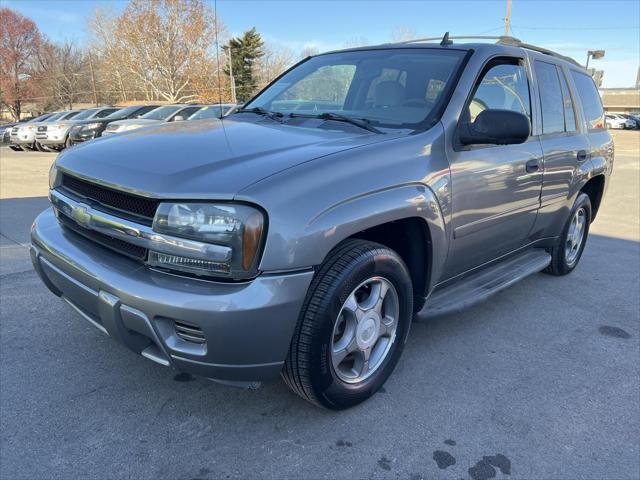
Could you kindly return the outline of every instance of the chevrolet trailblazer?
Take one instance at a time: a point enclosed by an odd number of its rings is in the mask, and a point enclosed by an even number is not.
[[[32,260],[45,285],[99,330],[153,362],[221,382],[249,386],[279,374],[293,391],[312,403],[332,409],[348,408],[372,396],[383,384],[399,361],[414,314],[433,315],[455,312],[535,272],[566,275],[578,266],[613,167],[613,142],[605,126],[601,100],[589,74],[573,60],[504,36],[495,43],[455,43],[447,36],[440,42],[425,40],[336,51],[307,58],[276,79],[237,112],[222,119],[170,123],[94,140],[61,153],[50,172],[50,208],[38,216],[32,227]]]

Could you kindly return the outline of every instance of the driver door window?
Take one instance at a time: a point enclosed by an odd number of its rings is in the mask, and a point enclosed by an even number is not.
[[[488,109],[508,110],[523,114],[531,118],[530,98],[527,78],[524,66],[520,64],[508,64],[502,63],[489,67],[477,87],[468,109],[469,118],[472,123],[479,113]]]

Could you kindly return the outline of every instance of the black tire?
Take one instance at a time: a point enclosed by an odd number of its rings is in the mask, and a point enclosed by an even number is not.
[[[380,244],[362,240],[347,240],[330,252],[314,277],[304,302],[292,340],[289,353],[281,375],[287,385],[302,398],[316,405],[336,410],[352,407],[371,397],[384,383],[395,367],[401,354],[409,332],[413,310],[413,291],[409,270],[396,252]],[[339,378],[334,370],[331,359],[331,345],[333,330],[343,304],[352,291],[364,281],[373,277],[382,277],[393,285],[398,295],[399,317],[394,340],[384,359],[372,375],[358,383],[346,383]]]
[[[586,245],[592,216],[592,209],[590,200],[587,194],[581,192],[577,196],[561,235],[556,244],[548,250],[552,257],[551,263],[543,272],[558,276],[566,275],[572,272],[578,264],[580,260]],[[572,221],[576,213],[579,209],[583,209],[586,215],[585,224],[580,246],[574,259],[569,262],[566,256],[566,246]]]

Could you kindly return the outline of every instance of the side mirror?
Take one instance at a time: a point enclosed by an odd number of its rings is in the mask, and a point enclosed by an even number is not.
[[[173,121],[182,121],[186,119],[183,117],[184,116],[178,115],[174,117]]]
[[[497,145],[520,144],[527,140],[531,132],[531,128],[529,119],[526,115],[516,112],[508,110],[489,109],[483,111],[478,115],[473,123],[468,122],[460,124],[459,129],[459,140],[463,145],[480,144],[493,144]]]

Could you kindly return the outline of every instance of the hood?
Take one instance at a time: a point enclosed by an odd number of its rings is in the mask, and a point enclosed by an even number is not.
[[[211,119],[195,122],[164,123],[160,125],[97,139],[66,150],[58,157],[57,165],[60,170],[72,172],[89,179],[139,194],[160,198],[205,199],[231,200],[241,189],[270,175],[305,162],[340,151],[390,139],[396,135],[282,125],[267,119],[256,122]]]

